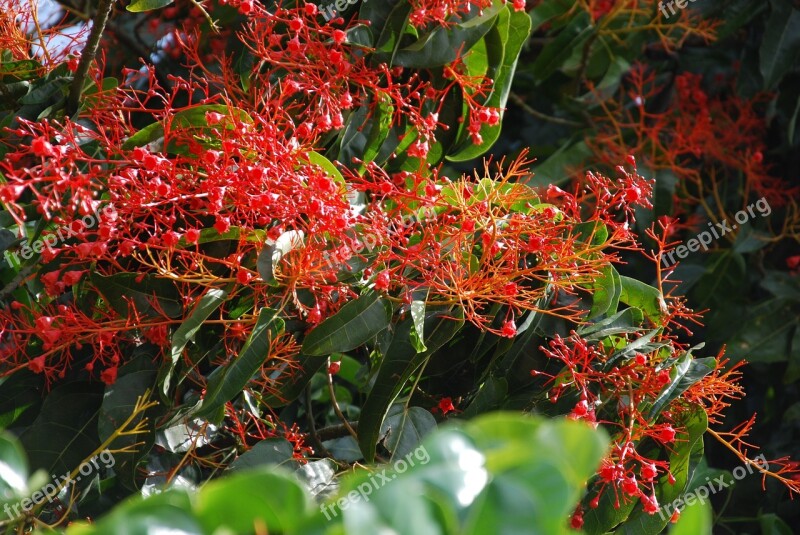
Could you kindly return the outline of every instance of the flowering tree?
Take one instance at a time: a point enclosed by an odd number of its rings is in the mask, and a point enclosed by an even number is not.
[[[621,128],[641,132],[626,103],[606,104],[591,148],[607,156],[569,182],[536,187],[526,151],[474,165],[498,140],[518,61],[533,29],[576,15],[603,36],[624,33],[623,14],[643,25],[656,45],[671,51],[691,38],[711,38],[714,23],[691,24],[688,12],[669,24],[642,2],[586,3],[543,2],[528,14],[526,2],[420,0],[352,3],[132,0],[125,8],[104,0],[88,15],[67,4],[57,24],[41,22],[38,8],[11,2],[3,12],[2,202],[6,259],[0,325],[3,424],[16,433],[34,468],[71,475],[48,495],[23,501],[34,489],[20,460],[17,483],[8,482],[6,526],[63,525],[79,517],[97,517],[130,493],[152,497],[122,505],[94,528],[76,523],[69,531],[93,532],[148,518],[206,533],[224,525],[235,532],[378,530],[393,505],[389,496],[399,495],[426,520],[424,532],[485,533],[490,521],[511,528],[521,515],[544,530],[582,529],[602,534],[620,525],[657,534],[680,515],[657,513],[688,490],[708,435],[735,451],[747,465],[798,493],[795,465],[786,457],[763,465],[745,447],[752,420],[731,432],[713,428],[730,402],[743,396],[738,365],[685,340],[698,317],[677,292],[663,259],[675,245],[670,219],[641,230],[641,214],[651,210],[654,182],[639,171],[681,166],[687,155],[713,138],[704,115],[683,108],[659,117],[664,123],[697,120],[693,136],[679,138],[662,154],[650,137],[626,148]],[[310,513],[305,488],[335,487],[336,475],[355,465],[406,459],[428,434],[434,467],[421,467],[382,499],[362,500],[367,517]],[[457,470],[446,478],[453,486],[437,491],[435,479],[462,446],[486,462],[470,502],[462,501]],[[728,156],[722,141],[711,154],[721,166],[751,165],[754,192],[772,184],[758,168],[758,129],[744,113],[731,120],[752,131],[746,161]],[[214,481],[191,501],[175,487],[199,485],[225,471],[272,464],[295,466],[295,477],[264,471]],[[631,255],[651,264],[656,279],[620,275],[617,267]],[[543,472],[560,474],[558,504],[535,478]],[[504,465],[503,458],[530,440],[556,457],[527,453]],[[541,74],[554,73],[560,60],[543,51],[533,67]],[[700,94],[696,78],[679,78],[680,97]],[[107,451],[115,463],[83,474],[86,464]],[[630,77],[644,96],[653,82],[642,68]],[[481,414],[499,409],[540,415],[540,419]],[[433,431],[444,420],[469,420],[458,430]],[[343,480],[342,489],[360,488],[364,473]],[[518,480],[525,483],[522,502],[508,496]],[[279,497],[254,490],[265,484],[282,490]],[[705,178],[687,172],[687,189]],[[554,502],[531,516],[530,505]],[[731,115],[723,103],[707,112]],[[569,451],[582,458],[571,472]]]

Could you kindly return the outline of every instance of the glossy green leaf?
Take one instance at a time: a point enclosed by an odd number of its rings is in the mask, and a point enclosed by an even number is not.
[[[620,281],[622,285],[622,289],[620,297],[620,301],[631,306],[639,308],[644,312],[646,316],[654,320],[661,319],[666,312],[666,305],[663,298],[657,289],[635,279],[625,276],[620,276]]]
[[[577,331],[580,336],[588,340],[598,341],[609,336],[620,334],[631,333],[639,331],[644,320],[644,315],[638,308],[630,307],[598,322],[594,323],[589,323],[580,327]]]
[[[194,339],[196,334],[203,324],[220,306],[227,299],[228,289],[211,288],[199,299],[194,309],[173,334],[171,338],[171,362],[160,384],[162,392],[166,395],[170,388],[171,376],[174,367],[179,361],[187,344]]]
[[[680,517],[676,523],[669,528],[669,535],[712,535],[713,515],[710,502],[705,501],[703,502],[696,502],[682,510]],[[785,535],[789,535],[792,531],[787,531]]]
[[[609,264],[602,269],[600,276],[593,281],[592,307],[587,319],[591,319],[606,314],[615,314],[617,310],[618,305],[622,292],[622,287],[621,278],[615,267]]]
[[[391,304],[376,292],[370,292],[346,304],[334,315],[326,319],[309,333],[304,340],[302,348],[303,353],[312,356],[320,356],[351,351],[374,337],[388,326],[391,319],[392,311]]]
[[[658,396],[650,409],[649,418],[653,419],[671,402],[706,375],[713,371],[716,365],[716,358],[710,357],[696,359],[691,356],[691,351],[687,351],[677,362],[670,372],[671,381]]]
[[[201,489],[196,499],[195,514],[207,534],[224,530],[234,533],[251,533],[256,525],[261,524],[271,533],[287,532],[297,526],[310,511],[311,505],[310,497],[296,479],[283,473],[266,471],[262,469],[244,472],[210,482]]]
[[[489,58],[496,57],[501,58],[500,63],[491,62],[488,75],[494,82],[493,91],[483,105],[500,109],[501,119],[510,93],[512,82],[521,50],[530,35],[531,27],[531,20],[526,13],[513,10],[510,5],[506,5],[504,10],[499,13],[496,24],[488,34],[486,40]],[[469,135],[463,134],[461,143],[447,158],[452,161],[466,161],[477,157],[486,152],[498,139],[501,129],[501,123],[494,125],[483,124],[479,133],[483,139],[482,143],[475,145]]]
[[[420,443],[426,435],[436,428],[436,421],[430,412],[420,407],[413,407],[407,408],[402,402],[392,406],[385,417],[381,430],[381,435],[385,435],[385,446],[391,453],[391,459],[403,457],[412,452]]]
[[[292,444],[285,439],[281,438],[268,438],[258,442],[250,449],[237,457],[231,464],[229,469],[233,471],[240,471],[270,465],[284,465],[293,463],[293,449]]]
[[[16,496],[20,497],[27,492],[28,466],[26,455],[17,438],[9,434],[4,433],[0,435],[0,501],[4,501],[4,499]]]
[[[173,0],[132,0],[130,4],[125,8],[131,12],[144,12],[162,8],[167,6],[173,3]]]
[[[197,417],[206,417],[214,413],[226,403],[240,394],[243,389],[269,357],[270,341],[283,332],[284,326],[283,320],[277,317],[277,313],[274,309],[264,308],[260,312],[256,324],[253,329],[248,340],[237,355],[219,371],[209,377],[207,392],[196,414]]]
[[[358,429],[359,444],[366,459],[370,461],[374,458],[376,445],[383,422],[392,403],[401,392],[412,373],[454,336],[464,324],[463,312],[460,308],[455,311],[439,311],[429,312],[425,320],[424,337],[427,351],[418,353],[411,339],[413,320],[408,318],[395,326],[390,345],[382,359],[379,369],[371,390],[362,408]]]
[[[171,490],[144,498],[138,496],[128,499],[94,524],[73,523],[67,530],[67,535],[102,535],[106,534],[147,535],[158,533],[171,533],[183,535],[205,535],[202,527],[192,514],[189,496],[184,491]]]

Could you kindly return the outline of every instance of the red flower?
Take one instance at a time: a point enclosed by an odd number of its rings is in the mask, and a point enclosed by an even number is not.
[[[660,430],[655,437],[663,443],[672,443],[675,439],[676,433],[675,429],[671,425],[667,425]]]
[[[513,320],[507,320],[503,325],[501,331],[501,336],[509,338],[513,338],[516,334],[517,330],[516,326]]]
[[[118,367],[112,367],[104,370],[100,375],[100,379],[107,385],[111,385],[116,381],[117,377]]]
[[[572,528],[576,530],[580,530],[584,524],[584,520],[583,515],[581,509],[575,511],[570,520],[570,524]]]
[[[39,356],[29,361],[28,368],[35,373],[42,373],[45,368],[45,356]]]
[[[650,481],[656,477],[658,472],[656,466],[652,463],[647,463],[642,465],[640,472],[642,478],[646,481]]]
[[[443,397],[440,401],[436,408],[441,412],[443,416],[450,412],[455,411],[455,408],[450,397]]]
[[[389,272],[384,270],[377,275],[375,281],[374,288],[377,290],[386,290],[389,288],[390,280]]]
[[[642,503],[644,511],[651,515],[655,514],[659,508],[657,500],[655,495],[649,496],[641,493],[640,499]]]
[[[622,483],[622,489],[626,494],[631,495],[636,495],[640,493],[639,487],[635,476],[631,476],[624,479]]]
[[[37,137],[32,140],[31,145],[31,149],[36,156],[42,157],[46,157],[53,156],[54,153],[52,145],[49,142],[45,137]]]

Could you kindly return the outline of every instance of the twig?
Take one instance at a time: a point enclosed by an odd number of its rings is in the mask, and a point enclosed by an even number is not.
[[[311,395],[309,385],[307,385],[305,389],[305,398],[307,419],[310,431],[309,437],[311,444],[318,456],[323,457],[331,457],[330,453],[324,446],[318,434],[314,420],[314,415],[313,415]]]
[[[348,428],[343,424],[338,424],[319,429],[317,432],[317,436],[320,441],[325,441],[343,437],[349,434]],[[348,424],[352,430],[358,431],[358,421],[349,421]]]
[[[509,96],[512,101],[521,107],[524,111],[537,118],[551,123],[574,127],[582,127],[586,125],[579,122],[552,116],[543,113],[536,110],[526,103],[523,98],[515,93],[511,92]]]
[[[329,392],[334,410],[337,415],[340,419],[350,435],[358,442],[358,436],[356,432],[350,425],[347,419],[341,410],[336,399],[335,395],[335,391],[333,381],[333,377],[331,373],[327,373],[328,378],[328,382]],[[330,359],[327,364],[330,365]]]
[[[66,105],[66,109],[67,115],[72,116],[78,111],[79,100],[83,90],[83,86],[90,67],[95,58],[99,44],[110,14],[114,0],[99,0],[97,9],[92,23],[92,27],[87,42],[82,51],[79,63],[72,82]]]

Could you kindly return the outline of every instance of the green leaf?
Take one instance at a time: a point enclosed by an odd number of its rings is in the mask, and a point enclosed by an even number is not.
[[[229,470],[236,471],[246,470],[269,465],[279,465],[290,464],[293,460],[293,446],[288,440],[281,438],[269,438],[260,441],[254,445],[251,449],[238,456],[229,466]]]
[[[436,421],[430,412],[419,407],[412,407],[408,408],[402,403],[397,403],[390,408],[382,425],[381,434],[385,436],[385,446],[391,453],[391,459],[403,457],[412,452],[429,432],[436,428]]]
[[[765,514],[760,514],[758,519],[762,535],[792,535],[795,533],[787,523],[775,514],[769,513]],[[709,510],[708,514],[709,518],[708,522],[710,522],[710,517],[711,513]],[[676,535],[672,533],[671,531],[669,535]],[[699,534],[704,532],[695,532]],[[683,535],[680,532],[678,535]],[[707,533],[711,533],[709,530]]]
[[[19,61],[0,62],[0,80],[8,77],[13,79],[13,81],[27,80],[31,80],[39,77],[42,67],[40,63],[34,60],[17,60]],[[3,83],[9,83],[4,80]]]
[[[497,23],[486,36],[487,52],[490,58],[500,57],[500,64],[491,63],[487,76],[493,80],[492,93],[483,105],[501,109],[501,119],[509,96],[520,52],[531,32],[531,19],[523,12],[517,12],[508,5],[498,14]],[[480,131],[483,140],[481,144],[475,145],[464,129],[462,133],[462,142],[446,158],[451,161],[465,161],[478,157],[489,149],[500,136],[502,121],[495,125],[483,124]]]
[[[204,531],[191,513],[191,504],[187,492],[179,490],[169,490],[144,498],[135,496],[123,502],[94,524],[72,523],[67,530],[67,535],[100,535],[112,533],[119,534],[142,535],[154,533],[173,533],[183,535],[202,535]]]
[[[605,433],[571,421],[527,419],[516,414],[500,412],[479,417],[471,421],[467,429],[475,444],[485,457],[484,467],[491,476],[487,485],[471,506],[464,526],[460,533],[477,535],[487,533],[567,533],[565,522],[581,495],[587,481],[594,473],[607,448],[608,439]]]
[[[682,510],[679,520],[669,529],[669,535],[712,535],[713,515],[710,502],[704,501],[702,502],[696,502]],[[785,533],[788,535],[792,532],[790,530]],[[764,534],[769,532],[761,530]]]
[[[340,311],[325,320],[308,334],[303,342],[302,353],[312,356],[320,356],[350,351],[360,346],[388,327],[391,319],[392,311],[391,304],[376,292],[372,292],[361,296],[343,306]]]
[[[148,389],[152,390],[156,380],[157,372],[152,363],[147,359],[148,368],[122,374],[113,384],[106,387],[98,418],[98,435],[101,442],[109,438],[132,413],[137,399]],[[118,477],[125,478],[124,484],[130,488],[135,488],[136,462],[149,452],[155,437],[153,418],[155,411],[152,409],[131,423],[130,427],[141,424],[142,434],[118,436],[109,446],[112,451],[130,447],[130,452],[121,451],[115,454],[113,468]],[[141,420],[147,418],[146,423]]]
[[[63,474],[69,472],[80,465],[99,445],[97,416],[102,402],[103,384],[82,382],[70,382],[52,390],[45,399],[38,417],[20,436],[20,440],[26,451],[33,469],[43,468],[49,473]]]
[[[262,308],[255,326],[249,338],[237,356],[229,363],[209,377],[207,391],[195,416],[200,417],[207,417],[215,412],[240,393],[269,356],[270,341],[283,332],[284,326],[283,320],[278,318],[275,310],[267,308]]]
[[[543,48],[531,66],[531,72],[539,85],[563,66],[576,49],[581,48],[594,32],[595,28],[591,23],[591,18],[589,13],[582,11],[570,20],[570,22],[556,37]]]
[[[654,418],[672,401],[714,369],[716,364],[716,359],[712,357],[697,359],[692,358],[690,349],[680,358],[670,372],[671,381],[658,396],[654,402],[649,414],[650,419]]]
[[[3,432],[0,436],[0,503],[13,496],[22,497],[27,493],[28,469],[28,465],[25,453],[18,440],[12,435]]]
[[[769,90],[773,89],[794,66],[800,50],[800,11],[794,8],[789,0],[770,0],[772,11],[765,25],[770,30],[764,34],[759,53],[760,57],[760,71],[764,79],[764,89]]]
[[[641,325],[644,320],[644,314],[637,308],[631,307],[619,312],[608,318],[596,323],[591,323],[581,326],[577,331],[580,336],[585,339],[594,341],[598,341],[612,335],[631,333],[639,331]]]
[[[304,232],[300,230],[290,230],[282,234],[276,239],[274,244],[266,246],[259,255],[257,261],[257,269],[259,274],[265,282],[271,284],[275,283],[274,268],[284,256],[293,250],[300,248],[303,245],[305,236]]]
[[[125,8],[131,12],[144,12],[162,8],[167,6],[173,3],[173,0],[134,0]]]
[[[396,326],[389,346],[382,360],[372,388],[362,408],[358,431],[359,445],[369,463],[374,458],[376,445],[383,422],[392,403],[402,390],[412,373],[417,369],[460,330],[464,323],[463,310],[457,308],[456,311],[434,311],[427,314],[424,327],[426,352],[418,353],[411,340],[412,319],[408,318]]]
[[[600,276],[593,281],[592,307],[587,319],[591,319],[609,313],[614,314],[617,310],[618,305],[622,292],[622,287],[621,278],[614,266],[609,264],[602,269]]]
[[[447,26],[436,25],[433,30],[423,35],[414,43],[397,51],[394,56],[392,64],[413,68],[430,68],[439,67],[452,62],[461,54],[465,54],[487,33],[494,23],[497,15],[505,6],[499,0],[494,0],[493,5],[485,9],[479,14],[477,8],[472,5],[470,14],[466,16],[464,21]]]
[[[657,322],[661,319],[666,312],[666,305],[663,298],[657,289],[635,279],[625,276],[620,276],[620,281],[622,286],[622,290],[620,296],[620,301],[630,306],[641,309],[647,317],[652,319]]]
[[[241,473],[210,482],[203,486],[196,499],[195,513],[206,533],[252,533],[255,526],[261,524],[271,533],[284,533],[296,527],[311,510],[311,499],[294,477],[277,472],[268,472],[261,469]]]
[[[230,108],[226,105],[216,104],[214,105],[198,105],[178,111],[165,122],[155,122],[141,129],[123,143],[122,148],[127,150],[146,145],[177,132],[184,134],[188,131],[195,130],[199,133],[204,133],[209,137],[213,136],[214,129],[208,126],[206,112],[215,112],[227,115],[232,111],[236,114],[239,121],[252,124],[252,119],[245,111],[238,108]],[[167,152],[174,154],[189,154],[188,148],[171,143],[166,148]],[[236,127],[229,121],[221,123],[225,129],[232,130]],[[164,128],[164,123],[169,124],[169,133]],[[164,0],[152,0],[156,1],[166,1]]]
[[[171,375],[187,344],[194,339],[196,333],[208,318],[225,300],[228,294],[228,289],[211,288],[199,300],[196,306],[171,337],[171,363],[167,368],[163,379],[160,384],[162,392],[166,395],[170,387]]]
[[[134,273],[119,273],[109,276],[104,276],[94,272],[89,277],[108,305],[123,317],[134,317],[138,314],[149,316],[159,316],[163,314],[170,318],[176,318],[181,316],[183,310],[180,294],[172,281],[150,275],[141,275]]]
[[[410,334],[412,342],[417,352],[423,352],[427,350],[424,341],[425,302],[424,295],[422,300],[413,300],[410,306],[410,312],[413,322],[411,334]]]

